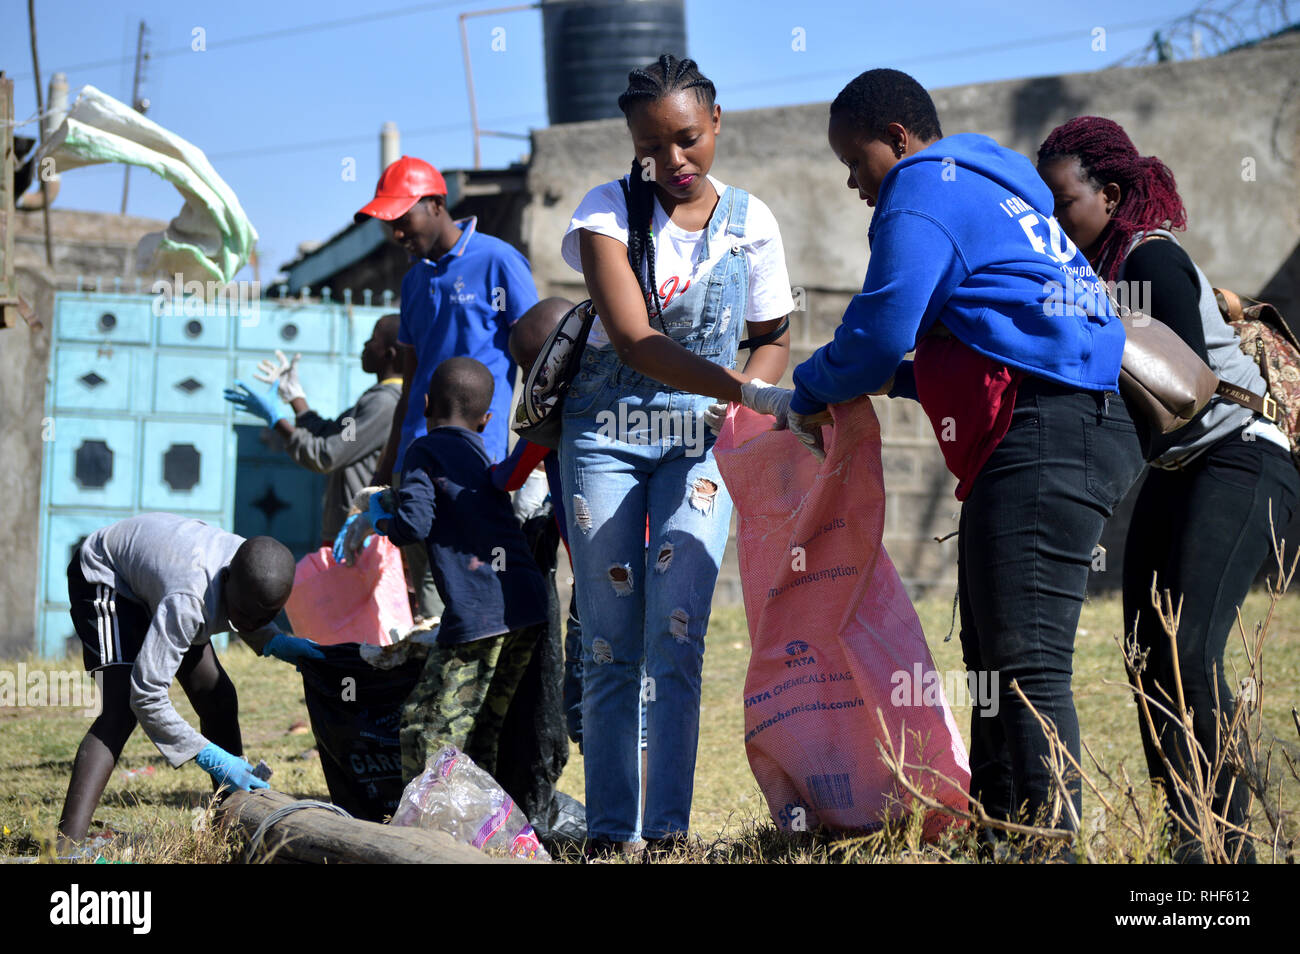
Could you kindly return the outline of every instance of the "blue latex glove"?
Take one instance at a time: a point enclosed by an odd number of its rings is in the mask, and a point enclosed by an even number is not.
[[[360,514],[352,514],[347,518],[337,534],[332,549],[333,556],[336,563],[344,563],[346,555],[345,540],[352,525]],[[368,534],[361,543],[362,550],[371,543],[373,536]]]
[[[386,531],[379,527],[379,520],[393,520],[394,514],[385,510],[382,505],[381,500],[381,494],[375,493],[370,496],[369,503],[368,516],[371,524],[379,534],[387,536]]]
[[[244,791],[269,788],[269,784],[253,774],[253,767],[240,757],[231,754],[213,743],[209,743],[195,757],[196,764],[205,771],[220,785]]]
[[[262,653],[263,657],[269,656],[294,664],[306,659],[320,660],[325,658],[325,654],[316,643],[308,639],[277,633],[265,645]]]
[[[274,427],[278,420],[289,417],[278,395],[278,384],[273,382],[265,393],[259,394],[237,379],[233,389],[228,388],[224,392],[225,399],[247,413],[260,418],[270,427]]]

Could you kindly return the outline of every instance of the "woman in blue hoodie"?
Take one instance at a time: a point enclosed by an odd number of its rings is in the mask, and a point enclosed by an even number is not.
[[[871,70],[847,84],[831,105],[828,138],[833,152],[849,169],[847,185],[876,210],[868,232],[872,252],[862,291],[852,299],[832,340],[796,369],[786,422],[807,443],[818,444],[817,415],[827,407],[870,392],[918,398],[932,423],[964,504],[959,527],[959,594],[963,656],[970,673],[992,671],[999,707],[973,711],[971,734],[972,795],[995,817],[1006,819],[1051,812],[1053,779],[1044,759],[1051,749],[1043,728],[1012,688],[1013,679],[1077,759],[1081,744],[1070,684],[1074,638],[1092,556],[1106,519],[1137,477],[1143,462],[1135,428],[1116,389],[1125,334],[1089,264],[1052,217],[1053,197],[1027,159],[984,136],[965,134],[943,138],[931,97],[913,78],[895,70]],[[1069,807],[1054,824],[1077,828],[1082,796],[1076,778],[1070,784]]]

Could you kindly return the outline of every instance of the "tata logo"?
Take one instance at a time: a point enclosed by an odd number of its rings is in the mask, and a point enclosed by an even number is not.
[[[786,644],[785,651],[789,656],[797,656],[807,652],[809,649],[809,644],[805,641],[799,640],[795,640]]]
[[[462,276],[458,275],[453,284],[454,293],[450,297],[452,301],[463,304],[475,301],[477,297],[474,292],[465,292],[465,282]]]

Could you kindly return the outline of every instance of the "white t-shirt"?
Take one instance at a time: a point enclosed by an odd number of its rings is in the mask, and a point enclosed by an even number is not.
[[[768,206],[750,194],[741,245],[747,257],[749,280],[745,320],[757,323],[781,318],[793,311],[794,305],[778,224]],[[656,196],[653,221],[655,253],[655,275],[664,308],[677,295],[685,292],[692,282],[702,280],[731,247],[730,237],[725,235],[725,223],[711,246],[709,260],[699,261],[705,230],[687,231],[672,223]],[[567,264],[582,273],[578,230],[585,229],[615,238],[626,246],[628,239],[626,200],[619,180],[600,185],[588,192],[575,211],[562,242],[562,256]],[[607,348],[610,342],[598,317],[593,324],[588,341],[588,347]],[[727,187],[711,175],[708,179],[720,197]]]

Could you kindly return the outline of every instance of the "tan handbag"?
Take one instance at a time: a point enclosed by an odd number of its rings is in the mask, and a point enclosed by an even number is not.
[[[1218,376],[1173,330],[1163,323],[1140,312],[1118,309],[1127,335],[1123,353],[1119,385],[1130,414],[1142,417],[1153,430],[1168,434],[1188,424],[1213,397],[1219,384]]]
[[[1219,385],[1217,374],[1169,327],[1155,318],[1119,305],[1112,299],[1112,303],[1125,328],[1126,340],[1121,362],[1120,389],[1131,415],[1140,415],[1152,430],[1168,434],[1188,424],[1212,399]],[[1146,242],[1164,238],[1158,235],[1145,235],[1130,247],[1127,254]]]

